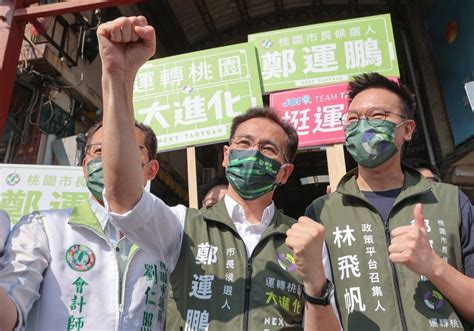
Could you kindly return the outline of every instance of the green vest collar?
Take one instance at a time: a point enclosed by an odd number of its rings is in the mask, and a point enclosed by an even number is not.
[[[200,211],[205,221],[212,221],[224,224],[234,230],[235,233],[239,233],[236,229],[233,221],[229,215],[223,198],[219,202],[212,207],[207,209],[204,208]],[[272,220],[267,228],[262,235],[262,237],[277,234],[286,234],[286,232],[296,220],[284,215],[281,211],[275,209],[275,213]]]
[[[105,237],[105,234],[92,209],[89,203],[85,202],[75,207],[74,207],[70,217],[69,216],[68,224],[73,225],[77,225],[86,227],[93,230],[99,234]]]
[[[404,184],[402,190],[399,195],[394,204],[395,205],[407,198],[412,197],[417,195],[421,195],[432,190],[430,183],[416,170],[412,168],[402,165],[402,170],[405,175],[405,179]]]
[[[267,237],[278,234],[282,234],[286,235],[286,233],[290,228],[292,224],[296,223],[296,220],[287,216],[283,214],[280,210],[276,209],[275,214],[270,224],[264,232],[261,237],[261,239]]]
[[[90,229],[94,231],[102,237],[106,238],[105,233],[95,215],[89,203],[85,202],[75,207],[74,207],[70,217],[69,216],[68,224],[78,226],[82,226]],[[132,243],[128,256],[130,257],[139,247]]]
[[[395,205],[407,198],[423,194],[431,190],[431,185],[418,171],[404,165],[401,166],[405,176],[404,183],[401,191],[394,204]],[[358,172],[356,167],[343,176],[337,188],[337,192],[355,197],[363,200],[368,203],[368,201],[362,193],[359,188],[356,181],[357,174]]]

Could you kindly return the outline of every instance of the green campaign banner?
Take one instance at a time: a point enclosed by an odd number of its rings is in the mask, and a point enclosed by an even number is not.
[[[262,100],[257,61],[254,46],[248,43],[234,45],[195,52],[150,61],[140,68],[135,81],[133,100],[135,118],[139,121],[151,126],[157,135],[159,151],[174,150],[190,146],[221,142],[229,139],[230,127],[231,122],[234,117],[244,113],[248,108],[263,105]]]
[[[399,71],[390,14],[380,15],[318,24],[248,35],[248,40],[253,43],[257,51],[262,84],[262,89],[265,94],[275,91],[319,85],[329,85],[348,81],[352,76],[367,72],[377,72],[386,76],[399,76]]]

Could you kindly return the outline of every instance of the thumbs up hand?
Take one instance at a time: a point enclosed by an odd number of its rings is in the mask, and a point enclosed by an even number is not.
[[[425,227],[424,218],[421,204],[416,204],[413,214],[414,218],[414,225],[403,226],[396,228],[391,232],[391,243],[388,249],[391,262],[404,265],[417,274],[423,275],[429,278],[435,271],[435,263],[439,258],[431,247],[429,241],[429,237]]]
[[[418,202],[415,206],[413,214],[414,218],[414,225],[421,229],[425,229],[424,215],[423,214],[422,205],[419,203]]]

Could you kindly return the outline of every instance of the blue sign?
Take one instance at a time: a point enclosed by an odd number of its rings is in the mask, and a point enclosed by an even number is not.
[[[474,30],[472,26],[472,20],[474,16],[474,0],[454,0],[448,1],[434,0],[427,17],[429,31],[431,38],[434,58],[437,64],[445,102],[456,146],[474,135],[474,113],[471,109],[464,85],[470,81],[474,81]]]

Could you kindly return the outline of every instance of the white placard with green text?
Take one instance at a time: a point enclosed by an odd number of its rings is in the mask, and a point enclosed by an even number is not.
[[[86,200],[90,193],[87,188],[81,167],[61,166],[30,165],[8,164],[2,164],[0,167],[0,209],[5,210],[9,215],[12,223],[16,223],[20,217],[37,210],[43,210],[74,207]]]

